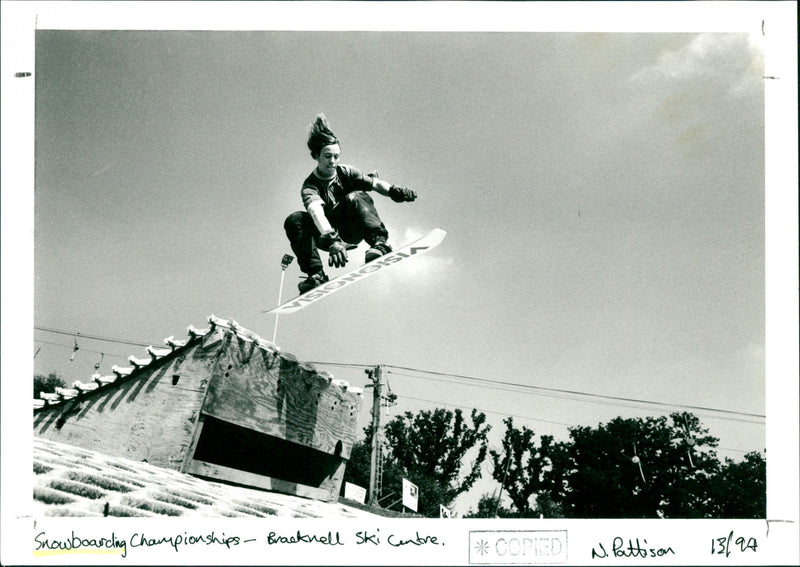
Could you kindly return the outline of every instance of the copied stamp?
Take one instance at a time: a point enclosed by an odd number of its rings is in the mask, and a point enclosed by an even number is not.
[[[567,530],[527,530],[525,531],[469,531],[469,563],[475,565],[520,565],[553,564],[565,563],[567,559]]]

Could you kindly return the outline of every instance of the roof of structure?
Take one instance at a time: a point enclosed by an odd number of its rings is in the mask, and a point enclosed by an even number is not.
[[[269,341],[242,327],[234,320],[225,320],[212,315],[207,318],[211,328],[197,329],[190,325],[187,329],[188,339],[176,340],[173,335],[163,340],[166,347],[148,346],[146,350],[148,358],[129,357],[130,366],[125,367],[116,365],[112,366],[112,374],[103,376],[96,372],[87,382],[77,380],[68,388],[58,388],[52,393],[41,393],[40,398],[33,400],[34,412],[53,407],[80,396],[90,395],[116,387],[127,380],[136,376],[138,372],[161,359],[186,349],[218,326],[234,334],[242,340],[254,343],[260,348],[302,365],[307,368],[314,369],[313,364],[301,362],[292,354],[281,352],[281,348]],[[356,395],[363,395],[363,390],[349,385],[346,381],[334,379],[328,372],[320,371],[318,372],[331,378],[331,383]]]
[[[144,517],[172,516],[195,517],[245,517],[374,518],[374,514],[338,503],[329,503],[278,493],[208,481],[172,470],[122,458],[107,456],[97,452],[40,438],[34,438],[33,446],[34,498],[34,516],[101,517],[105,516]]]

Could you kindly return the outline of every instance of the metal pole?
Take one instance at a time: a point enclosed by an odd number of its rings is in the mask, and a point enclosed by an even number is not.
[[[385,500],[395,495],[396,493],[396,491],[392,491],[387,495],[380,498],[378,502],[380,503],[380,502]]]
[[[293,259],[292,255],[285,254],[282,259],[281,264],[282,271],[281,272],[281,276],[279,292],[277,305],[280,306],[282,299],[282,291],[284,283],[285,275],[286,268],[290,265]],[[278,325],[279,315],[277,312],[275,315],[275,321],[272,342],[274,344],[276,344],[276,340]]]
[[[403,499],[402,498],[398,500],[387,506],[387,509],[391,509],[394,506],[402,502]],[[404,510],[405,506],[402,506],[400,511],[401,513],[405,513]]]
[[[493,517],[497,517],[497,514],[501,498],[504,485],[506,479],[511,456],[511,447],[509,444],[509,454],[506,463],[504,473],[503,480],[500,486],[500,489],[498,497],[495,503],[495,509],[494,507]]]
[[[371,378],[374,386],[372,416],[372,425],[373,431],[372,448],[370,468],[370,496],[369,505],[373,506],[377,505],[378,499],[376,492],[376,482],[378,462],[378,452],[380,445],[380,418],[381,392],[382,387],[381,380],[381,366],[379,365],[374,368]]]

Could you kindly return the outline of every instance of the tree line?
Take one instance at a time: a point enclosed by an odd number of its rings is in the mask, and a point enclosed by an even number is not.
[[[667,416],[623,419],[619,417],[593,427],[583,426],[570,427],[568,441],[556,441],[551,435],[536,435],[533,429],[516,425],[511,417],[504,420],[505,429],[500,448],[489,448],[489,427],[484,414],[473,409],[468,417],[460,410],[435,409],[399,415],[385,425],[382,432],[383,469],[380,505],[400,508],[403,476],[419,487],[419,515],[438,518],[440,504],[449,507],[481,477],[484,462],[498,486],[494,493],[484,494],[476,506],[463,517],[560,518],[766,518],[766,458],[759,452],[748,452],[741,461],[717,458],[718,438],[711,436],[695,415],[678,411]],[[365,487],[369,486],[372,429],[366,426],[364,440],[354,444],[345,474],[345,481]]]

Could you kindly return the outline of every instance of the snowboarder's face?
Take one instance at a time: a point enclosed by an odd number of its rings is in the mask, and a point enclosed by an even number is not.
[[[330,177],[335,173],[335,169],[339,161],[340,155],[340,148],[338,144],[332,144],[322,148],[317,159],[318,166],[317,167],[318,173],[324,177]]]

